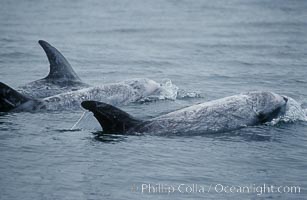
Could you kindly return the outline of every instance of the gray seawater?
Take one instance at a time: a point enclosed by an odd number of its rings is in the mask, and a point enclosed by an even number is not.
[[[112,1],[102,0],[69,0],[65,1],[29,0],[25,1],[2,0],[0,8],[0,80],[15,87],[44,76],[48,73],[48,61],[43,51],[36,42],[40,39],[48,41],[63,53],[83,80],[94,85],[119,81],[130,78],[145,77],[160,81],[170,78],[174,84],[187,91],[199,91],[203,98],[185,98],[172,101],[162,101],[124,106],[121,108],[139,117],[148,118],[193,104],[252,90],[266,90],[290,96],[306,107],[307,103],[307,36],[307,1],[301,0],[222,0],[218,1],[200,0],[157,0],[153,1],[131,0]],[[256,126],[221,134],[186,136],[100,136],[93,130],[69,130],[83,114],[81,110],[46,113],[17,113],[0,116],[0,199],[192,199],[307,199],[307,123],[298,121],[291,123],[279,123],[273,126]],[[302,189],[298,194],[261,191],[263,184],[278,186],[298,186]],[[251,186],[250,193],[221,191],[221,186]],[[181,191],[166,192],[169,185],[177,188],[181,185]],[[146,190],[150,183],[154,188]],[[199,188],[191,191],[192,186]],[[200,186],[206,189],[203,193]]]

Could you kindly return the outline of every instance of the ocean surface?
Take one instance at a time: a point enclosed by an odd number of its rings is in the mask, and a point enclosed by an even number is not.
[[[307,0],[222,0],[217,1],[201,0],[117,0],[113,1],[101,0],[24,0],[0,0],[0,81],[15,87],[43,77],[48,73],[49,62],[37,41],[43,38],[61,51],[84,82],[94,85],[117,82],[127,79],[146,77],[160,82],[171,80],[174,85],[186,91],[199,93],[200,97],[129,104],[120,108],[138,117],[145,119],[194,104],[253,90],[271,91],[291,97],[307,108]],[[250,127],[226,133],[193,135],[144,135],[138,136],[102,135],[90,126],[96,124],[93,120],[87,128],[72,128],[83,114],[83,109],[70,111],[45,112],[37,113],[11,113],[0,117],[0,200],[21,199],[25,200],[42,199],[88,200],[109,199],[301,199],[307,199],[307,121],[292,120],[271,125]],[[300,191],[289,191],[298,185]],[[274,192],[266,187],[275,187]],[[244,186],[250,189],[241,190]]]

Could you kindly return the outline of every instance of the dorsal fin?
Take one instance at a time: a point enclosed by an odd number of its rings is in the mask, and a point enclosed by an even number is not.
[[[7,112],[12,110],[16,108],[22,104],[30,100],[31,99],[21,94],[7,85],[1,82],[0,83],[0,112]]]
[[[54,47],[49,44],[48,42],[41,40],[39,40],[39,43],[44,50],[48,58],[50,65],[50,71],[48,75],[45,79],[57,80],[66,81],[72,81],[81,82],[81,80],[71,66],[64,56]]]
[[[83,108],[84,108],[92,112],[102,127],[104,132],[111,133],[124,133],[128,131],[132,128],[141,123],[141,121],[134,118],[132,116],[125,112],[111,105],[105,103],[94,101],[83,101],[81,104]]]

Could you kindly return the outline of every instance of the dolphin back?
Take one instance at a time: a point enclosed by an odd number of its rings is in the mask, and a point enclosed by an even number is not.
[[[126,133],[134,127],[141,123],[141,121],[134,118],[132,116],[125,112],[109,104],[103,103],[104,102],[90,101],[83,101],[81,104],[82,107],[92,112],[102,127],[104,132],[109,133],[115,134],[118,133]]]
[[[65,81],[81,82],[81,80],[71,66],[64,56],[54,47],[49,44],[48,42],[41,40],[39,40],[39,43],[44,50],[48,58],[50,65],[50,71],[48,75],[44,79],[50,80]]]
[[[22,104],[30,100],[31,99],[21,94],[7,85],[1,82],[0,83],[0,112],[7,112],[12,110],[16,108]]]

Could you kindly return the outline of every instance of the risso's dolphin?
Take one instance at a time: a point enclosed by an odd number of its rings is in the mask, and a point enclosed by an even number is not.
[[[144,78],[140,78],[138,79],[132,79],[117,83],[107,84],[99,86],[91,87],[75,91],[64,93],[41,99],[37,99],[28,97],[22,94],[11,88],[5,84],[0,82],[0,112],[20,112],[24,111],[33,112],[47,110],[47,111],[64,110],[74,109],[81,108],[80,105],[82,101],[87,100],[92,100],[103,101],[113,105],[123,105],[141,100],[149,96],[154,95],[165,94],[164,87],[160,84],[152,80]]]
[[[199,104],[182,109],[145,121],[136,119],[125,112],[111,105],[105,103],[94,101],[85,101],[81,103],[82,107],[92,112],[102,127],[104,132],[115,134],[117,133],[122,134],[144,133],[155,134],[173,134],[210,133],[223,132],[233,130],[248,126],[256,125],[268,122],[277,117],[285,112],[286,106],[288,100],[286,97],[270,92],[264,92],[256,91],[241,94],[220,99]]]
[[[83,83],[64,56],[54,47],[47,42],[42,40],[37,41],[41,46],[45,52],[48,58],[50,65],[50,69],[49,73],[46,77],[26,84],[21,86],[17,89],[20,93],[33,98],[43,98],[51,96],[65,92],[72,91],[84,88],[89,87],[89,84]]]

